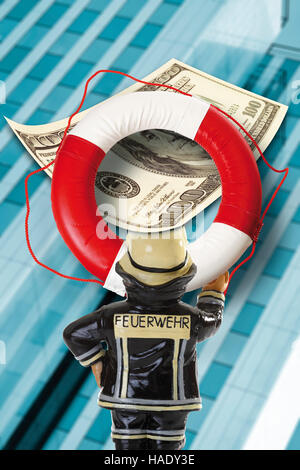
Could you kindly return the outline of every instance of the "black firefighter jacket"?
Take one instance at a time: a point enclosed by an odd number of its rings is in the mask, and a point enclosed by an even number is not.
[[[200,409],[201,403],[197,380],[197,361],[196,344],[215,334],[221,323],[224,304],[224,294],[216,291],[202,291],[198,297],[197,307],[192,307],[180,301],[187,284],[195,274],[196,269],[194,264],[186,275],[159,286],[146,286],[127,273],[117,264],[116,269],[123,279],[127,294],[127,300],[103,306],[98,310],[81,318],[67,326],[64,332],[64,341],[77,360],[84,366],[90,366],[100,360],[104,361],[101,382],[104,388],[99,392],[98,404],[109,409],[125,409],[161,411],[182,410],[190,411]]]

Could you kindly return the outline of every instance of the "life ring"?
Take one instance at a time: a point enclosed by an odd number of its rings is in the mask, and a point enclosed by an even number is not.
[[[115,272],[115,264],[126,251],[125,243],[110,230],[97,212],[94,187],[97,170],[105,155],[116,142],[133,133],[148,129],[162,129],[174,131],[200,144],[214,160],[220,174],[222,186],[222,197],[218,213],[214,221],[205,233],[195,241],[189,244],[189,251],[197,267],[197,274],[188,286],[188,290],[199,288],[214,279],[234,264],[251,244],[259,225],[262,197],[261,182],[255,159],[249,146],[236,127],[214,107],[197,98],[163,91],[148,91],[116,96],[92,109],[72,130],[66,137],[56,157],[54,168],[51,193],[53,214],[59,231],[69,248],[87,270],[103,282],[105,288],[124,295],[124,289],[121,279]],[[103,224],[107,230],[106,236],[101,239],[96,234],[97,224]]]

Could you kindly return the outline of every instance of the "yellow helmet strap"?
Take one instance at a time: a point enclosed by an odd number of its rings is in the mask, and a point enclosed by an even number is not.
[[[187,259],[188,254],[186,253],[184,261],[176,266],[175,266],[171,268],[146,267],[139,264],[134,261],[129,251],[127,251],[131,263],[134,267],[143,271],[155,273],[166,273],[173,272],[177,271],[185,266]]]

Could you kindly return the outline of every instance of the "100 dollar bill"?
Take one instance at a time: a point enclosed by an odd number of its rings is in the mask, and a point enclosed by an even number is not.
[[[122,139],[110,150],[99,168],[95,183],[95,195],[100,214],[104,216],[106,221],[127,230],[140,231],[156,231],[165,230],[183,225],[218,198],[221,194],[221,184],[218,172],[213,161],[201,146],[194,142],[173,132],[153,129],[140,132]],[[145,81],[167,84],[201,98],[232,115],[251,134],[263,152],[271,142],[282,122],[287,110],[286,106],[253,93],[216,78],[181,62],[175,59],[171,60],[146,77]],[[54,159],[68,121],[67,119],[48,124],[33,126],[23,125],[7,119],[10,126],[30,154],[42,167]],[[125,90],[120,94],[146,90],[156,91],[175,92],[164,88],[147,85],[135,84]],[[72,128],[90,110],[85,110],[72,118]],[[53,166],[45,171],[51,178]],[[256,159],[259,155],[257,149],[253,148]]]

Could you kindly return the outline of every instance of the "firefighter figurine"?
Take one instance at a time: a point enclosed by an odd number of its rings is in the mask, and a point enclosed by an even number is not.
[[[127,293],[126,300],[106,305],[68,325],[64,331],[64,341],[80,364],[86,367],[91,366],[100,390],[97,404],[112,411],[112,438],[117,450],[131,450],[154,449],[178,450],[183,448],[185,441],[185,428],[188,412],[201,409],[201,402],[197,380],[197,364],[196,343],[201,342],[215,334],[221,324],[224,305],[224,295],[228,282],[228,271],[203,288],[197,299],[196,308],[181,302],[187,283],[195,276],[196,269],[188,252],[185,228],[170,231],[168,238],[165,232],[158,234],[128,234],[127,239],[127,252],[116,265],[116,271],[122,277]]]

